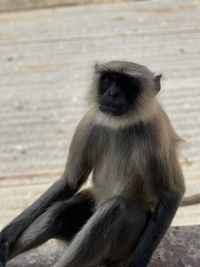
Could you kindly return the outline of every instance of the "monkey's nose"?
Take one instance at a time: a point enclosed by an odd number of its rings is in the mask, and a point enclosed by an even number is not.
[[[115,88],[110,88],[109,92],[109,96],[113,98],[116,98],[118,95],[118,90]]]

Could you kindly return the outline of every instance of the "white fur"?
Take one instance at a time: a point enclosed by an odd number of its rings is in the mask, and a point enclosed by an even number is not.
[[[149,120],[155,114],[157,110],[158,104],[154,98],[154,102],[153,100],[142,107],[137,106],[137,110],[131,110],[127,113],[123,115],[119,116],[115,116],[104,113],[99,110],[97,110],[95,118],[95,122],[100,125],[101,125],[114,129],[125,128],[123,127],[130,126],[136,124],[137,124],[142,121],[144,124],[144,122]]]

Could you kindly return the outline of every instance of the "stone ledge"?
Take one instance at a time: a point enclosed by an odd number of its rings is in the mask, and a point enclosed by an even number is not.
[[[183,266],[192,267],[200,267],[200,225],[195,226],[171,227],[155,253],[151,262],[150,267],[185,267]],[[50,267],[59,259],[63,252],[64,246],[58,245],[56,241],[51,241],[41,247],[19,256],[14,259],[7,264],[7,267]]]

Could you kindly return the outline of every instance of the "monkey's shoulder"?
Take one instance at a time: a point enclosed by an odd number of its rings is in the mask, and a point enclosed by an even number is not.
[[[167,150],[171,147],[176,149],[181,141],[179,137],[176,133],[167,115],[164,110],[160,107],[159,111],[157,114],[147,121],[139,123],[116,129],[111,128],[107,126],[99,124],[95,122],[94,115],[90,112],[86,113],[86,114],[81,121],[78,127],[79,134],[81,143],[84,143],[87,138],[87,143],[91,153],[99,153],[104,152],[109,149],[116,152],[116,150],[126,152],[137,149],[138,153],[144,153],[148,155],[149,152],[155,153],[158,150]]]

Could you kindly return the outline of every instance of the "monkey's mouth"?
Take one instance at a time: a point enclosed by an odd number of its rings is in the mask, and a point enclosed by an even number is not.
[[[127,110],[123,107],[119,107],[115,106],[103,105],[104,104],[100,105],[100,110],[105,113],[115,115],[115,116],[119,116],[125,113],[126,111]]]

